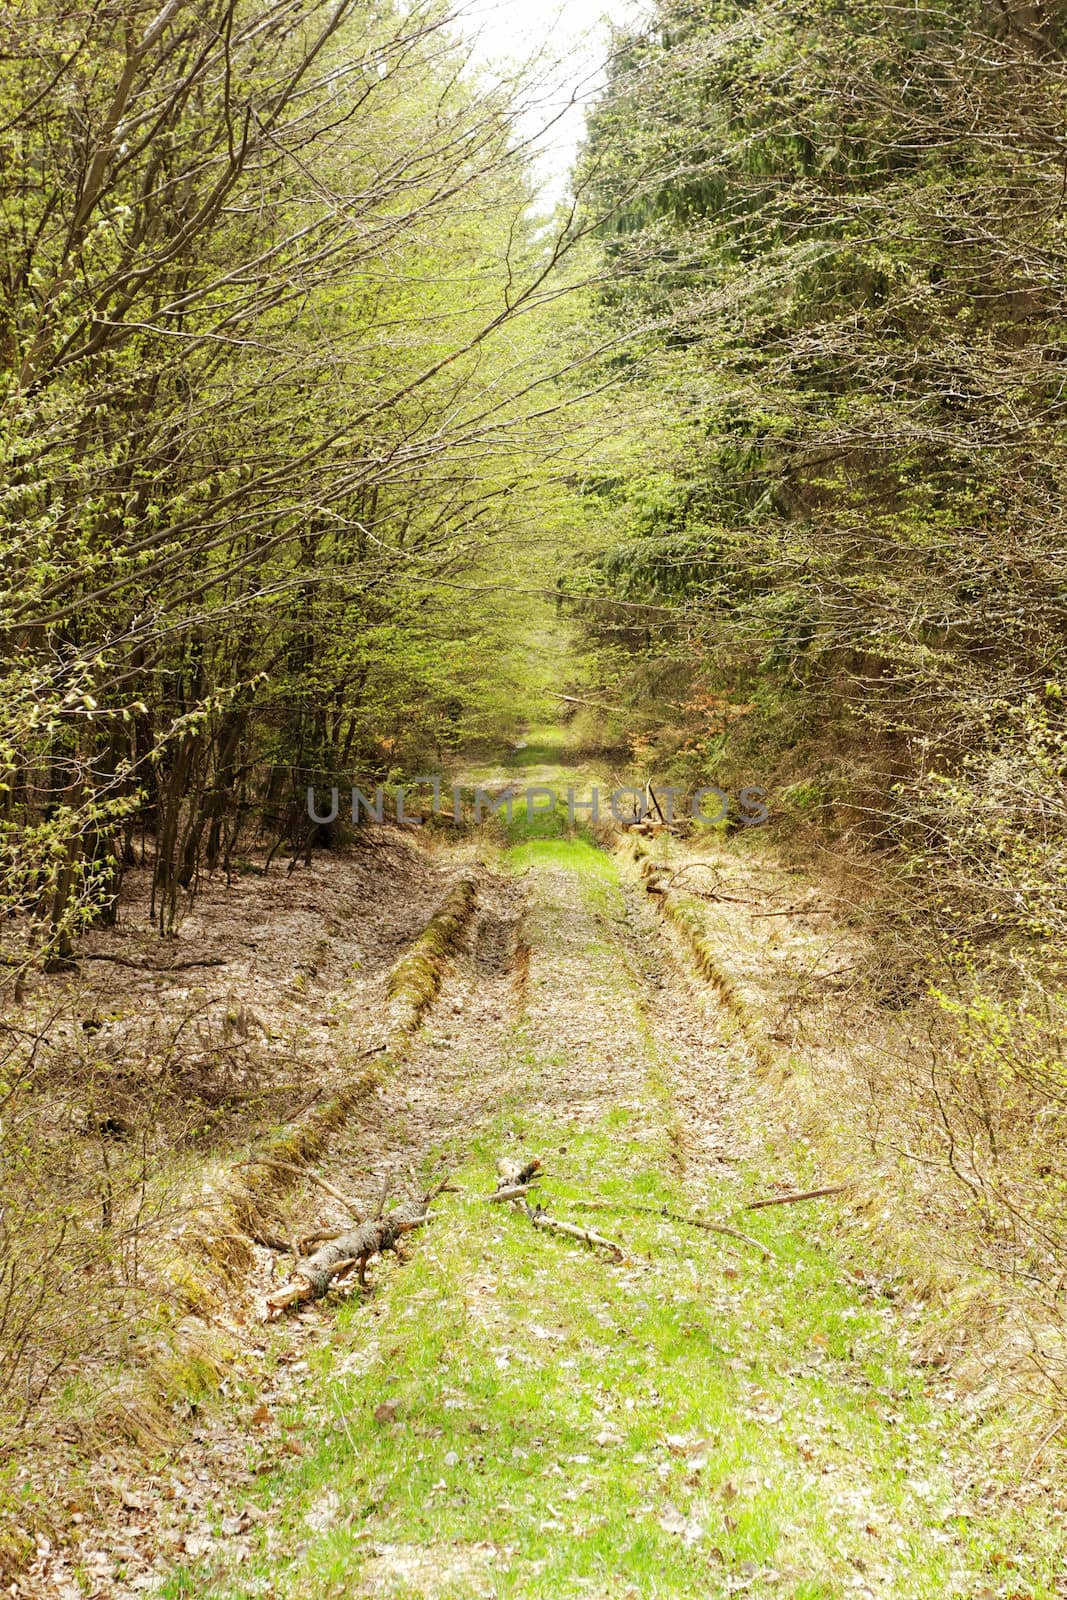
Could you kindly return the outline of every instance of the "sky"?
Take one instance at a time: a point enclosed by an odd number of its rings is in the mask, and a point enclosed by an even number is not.
[[[524,120],[524,130],[531,139],[540,134],[534,169],[540,184],[540,209],[550,211],[566,190],[566,177],[584,132],[584,108],[603,84],[610,23],[633,21],[641,12],[640,0],[460,0],[460,29],[475,46],[475,61],[485,66],[503,68],[542,52],[553,65],[540,104]],[[567,107],[573,94],[579,102]]]

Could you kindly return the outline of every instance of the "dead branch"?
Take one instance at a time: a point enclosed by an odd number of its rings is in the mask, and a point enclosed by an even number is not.
[[[567,1201],[580,1208],[610,1210],[623,1213],[637,1213],[656,1216],[705,1231],[719,1233],[740,1241],[759,1251],[767,1258],[774,1258],[775,1252],[762,1242],[730,1225],[675,1212],[666,1207],[660,1207],[610,1202],[602,1200],[579,1200]]]
[[[686,892],[696,895],[700,898],[713,900],[719,902],[746,905],[754,904],[750,899],[726,894],[719,892],[719,881],[718,877],[714,886],[705,889],[688,887]],[[714,862],[698,860],[685,863],[676,869],[667,880],[664,888],[671,889],[692,870],[699,869],[716,870]]]
[[[840,1183],[804,1191],[792,1192],[766,1198],[747,1204],[743,1209],[747,1211],[756,1210],[775,1205],[794,1203],[841,1193],[851,1186],[847,1183]]]
[[[773,1258],[776,1254],[767,1245],[742,1231],[728,1225],[694,1217],[685,1217],[672,1213],[668,1213],[672,1220],[679,1221],[706,1231],[722,1234],[744,1243],[760,1251],[765,1258]]]
[[[345,1230],[341,1228],[319,1228],[300,1236],[295,1240],[291,1253],[297,1257],[306,1255],[310,1246],[338,1238]]]
[[[626,708],[610,705],[602,702],[594,701],[571,695],[557,693],[556,698],[564,703],[580,705],[591,708],[604,710],[615,714],[628,715]]]
[[[514,1200],[519,1198],[537,1188],[536,1183],[517,1183],[509,1185],[498,1187],[496,1191],[486,1197],[487,1203],[491,1203]]]
[[[593,1248],[598,1247],[608,1250],[616,1262],[622,1262],[625,1258],[623,1250],[618,1243],[598,1233],[552,1218],[540,1207],[531,1207],[528,1202],[522,1202],[522,1208],[535,1228],[578,1240]]]
[[[833,908],[829,907],[798,905],[775,910],[751,912],[750,918],[763,918],[792,915],[833,914]]]
[[[365,1285],[367,1264],[375,1256],[390,1250],[396,1253],[400,1237],[428,1221],[427,1213],[401,1208],[384,1217],[376,1217],[340,1235],[325,1245],[307,1260],[290,1283],[265,1299],[268,1319],[287,1307],[324,1297],[334,1279],[354,1265],[358,1264],[360,1285]]]
[[[542,1164],[539,1158],[532,1158],[524,1164],[510,1158],[501,1158],[497,1163],[498,1182],[497,1190],[512,1186],[528,1185],[535,1175],[541,1169]]]
[[[235,1163],[236,1167],[263,1166],[292,1173],[310,1180],[343,1205],[357,1220],[361,1215],[361,1208],[330,1183],[306,1167],[274,1158],[261,1157]]]
[[[266,1249],[279,1253],[297,1254],[291,1241],[284,1239],[279,1235],[262,1228],[255,1228],[249,1234],[253,1242]]]
[[[431,1202],[441,1194],[446,1192],[455,1193],[460,1192],[458,1187],[446,1178],[441,1180],[424,1193],[421,1202],[422,1209],[425,1210]]]
[[[103,961],[137,970],[161,974],[189,970],[194,968],[219,967],[230,964],[230,960],[223,958],[205,958],[158,965],[113,954],[92,952],[79,952],[76,957],[76,961]]]
[[[1063,1428],[1066,1420],[1062,1414],[1056,1416],[1052,1426],[1043,1436],[1035,1451],[1031,1455],[1029,1460],[1022,1474],[1022,1481],[1026,1481],[1030,1476],[1038,1460],[1046,1448]]]

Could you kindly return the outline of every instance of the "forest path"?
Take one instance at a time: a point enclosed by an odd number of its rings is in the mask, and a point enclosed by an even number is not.
[[[346,1189],[368,1168],[424,1182],[447,1171],[457,1188],[434,1202],[434,1222],[407,1246],[404,1260],[374,1263],[369,1291],[349,1290],[267,1331],[262,1362],[233,1385],[235,1438],[244,1438],[248,1468],[200,1514],[202,1537],[154,1591],[168,1597],[513,1596],[527,1600],[660,1595],[848,1596],[1057,1595],[1055,1533],[1004,1495],[977,1502],[972,1492],[980,1435],[937,1378],[910,1362],[895,1305],[850,1274],[807,1207],[776,1207],[748,1214],[739,1227],[766,1249],[676,1220],[695,1213],[736,1228],[740,1204],[765,1190],[738,1131],[752,1063],[703,985],[693,979],[627,865],[577,833],[537,839],[520,826],[480,881],[476,916],[400,1071],[384,1083],[377,1146],[337,1147],[325,1170]],[[500,1156],[543,1160],[541,1200],[554,1215],[618,1240],[622,1258],[534,1229],[522,1213],[486,1203]]]

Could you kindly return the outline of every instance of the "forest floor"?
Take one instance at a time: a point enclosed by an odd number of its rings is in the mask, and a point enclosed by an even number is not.
[[[745,1211],[746,1204],[834,1180],[798,1149],[790,1167],[753,1112],[761,1067],[729,1004],[694,970],[681,935],[658,911],[629,853],[555,817],[542,837],[522,821],[430,847],[434,885],[461,871],[475,878],[475,906],[417,1031],[382,1071],[373,1099],[318,1152],[314,1170],[370,1212],[385,1182],[391,1203],[448,1177],[427,1224],[392,1255],[314,1304],[265,1321],[264,1296],[287,1276],[286,1256],[258,1246],[251,1274],[235,1274],[223,1320],[232,1343],[222,1385],[186,1408],[181,1442],[155,1455],[108,1449],[66,1499],[66,1527],[11,1586],[12,1595],[209,1597],[520,1596],[525,1600],[689,1595],[1010,1597],[1067,1596],[1061,1482],[1020,1471],[1007,1417],[961,1400],[950,1371],[919,1357],[922,1310],[883,1272],[857,1259],[855,1235],[840,1227],[847,1194]],[[501,1157],[543,1162],[537,1200],[551,1215],[614,1240],[616,1251],[536,1229],[521,1209],[487,1202]],[[343,962],[326,987],[355,1039],[379,1037],[382,994]],[[289,1230],[345,1223],[344,1207],[313,1185],[286,1198]],[[567,782],[554,729],[518,753],[523,782]],[[328,874],[339,914],[345,902],[345,857]],[[373,912],[362,896],[361,946],[375,947]]]

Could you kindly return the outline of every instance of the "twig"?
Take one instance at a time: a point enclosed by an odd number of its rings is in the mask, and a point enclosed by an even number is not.
[[[702,898],[710,899],[716,902],[750,905],[754,903],[750,899],[719,893],[718,880],[713,888],[702,889],[690,887],[687,891]],[[667,879],[665,887],[670,889],[691,870],[702,868],[715,871],[715,864],[711,862],[693,861],[682,865]]]
[[[527,1202],[523,1202],[522,1207],[534,1227],[540,1230],[548,1231],[581,1241],[592,1247],[606,1248],[617,1262],[622,1262],[625,1258],[623,1250],[616,1242],[590,1230],[585,1230],[575,1225],[563,1222],[549,1216],[542,1209],[531,1207]]]
[[[794,1203],[841,1193],[851,1186],[847,1183],[836,1184],[804,1191],[786,1193],[766,1198],[747,1204],[743,1209],[747,1211],[756,1210],[775,1205]]]
[[[742,1242],[760,1251],[765,1258],[773,1258],[775,1253],[770,1247],[753,1237],[729,1225],[692,1217],[686,1217],[668,1211],[667,1215],[673,1220],[707,1231],[722,1234]]]
[[[309,1168],[273,1158],[261,1157],[235,1163],[236,1167],[244,1167],[260,1165],[293,1173],[310,1180],[341,1203],[358,1220],[361,1214],[359,1208],[328,1181],[320,1177]]]
[[[422,1197],[421,1204],[425,1210],[433,1200],[443,1193],[449,1192],[454,1193],[460,1192],[459,1187],[453,1183],[446,1177],[433,1186]]]
[[[1067,1423],[1067,1417],[1060,1415],[1055,1418],[1052,1426],[1042,1438],[1023,1471],[1022,1476],[1023,1482],[1029,1477],[1042,1453],[1050,1442],[1054,1439],[1056,1435]]]
[[[800,905],[777,910],[750,912],[750,918],[764,918],[795,914],[799,915],[818,914],[832,914],[834,909],[829,907],[809,906]]]
[[[82,952],[75,955],[75,961],[104,961],[137,970],[161,974],[205,967],[218,967],[231,964],[227,958],[214,958],[198,959],[173,963],[159,966],[114,954],[90,952]]]
[[[638,1204],[626,1204],[609,1202],[601,1200],[579,1200],[567,1201],[580,1208],[595,1209],[604,1209],[627,1213],[632,1212],[660,1217],[709,1232],[721,1233],[745,1243],[758,1250],[767,1258],[775,1258],[775,1252],[761,1241],[729,1225],[693,1216],[677,1213],[666,1207],[643,1206]]]
[[[341,1423],[352,1450],[354,1456],[358,1456],[360,1453],[350,1428],[346,1413],[335,1391],[334,1394],[336,1406]]]

